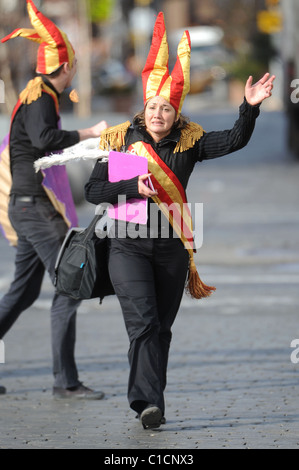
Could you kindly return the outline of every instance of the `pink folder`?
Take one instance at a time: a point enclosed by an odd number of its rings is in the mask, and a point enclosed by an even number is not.
[[[117,182],[121,180],[125,180],[148,173],[148,162],[146,157],[144,157],[128,153],[123,153],[110,150],[108,164],[108,178],[110,182]],[[143,224],[147,224],[147,199],[131,199],[118,203],[108,209],[108,214],[110,218]]]

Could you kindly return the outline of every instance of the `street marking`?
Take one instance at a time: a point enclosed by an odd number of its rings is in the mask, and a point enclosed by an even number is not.
[[[4,364],[5,362],[5,346],[3,340],[0,340],[0,364]]]
[[[299,283],[299,275],[281,274],[244,274],[238,275],[216,274],[208,274],[210,275],[205,275],[205,279],[209,278],[211,280],[209,282],[225,284],[295,284]]]
[[[293,307],[298,305],[298,297],[289,297],[267,296],[260,295],[255,297],[249,296],[242,296],[231,298],[221,296],[217,298],[212,296],[208,299],[203,299],[201,305],[203,309],[207,310],[208,308],[213,309],[217,308],[217,312],[221,314],[241,314],[246,307],[256,307],[256,306],[264,308],[280,307]],[[190,309],[198,308],[198,304],[195,303],[193,299],[188,298],[188,296],[185,296],[182,301],[181,308]]]

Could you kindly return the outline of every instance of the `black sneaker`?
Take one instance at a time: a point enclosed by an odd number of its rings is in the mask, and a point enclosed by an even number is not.
[[[166,423],[166,417],[164,416],[162,416],[161,421],[161,425],[165,425]],[[140,420],[140,414],[138,414],[134,417],[139,420]]]
[[[142,424],[144,429],[150,429],[159,428],[162,423],[163,418],[161,410],[155,405],[149,404],[142,412],[140,415],[140,420]]]
[[[6,388],[5,387],[0,385],[0,395],[2,395],[6,394]]]
[[[100,391],[95,391],[83,385],[84,384],[79,384],[78,386],[66,389],[57,387],[53,387],[53,396],[56,398],[63,399],[67,398],[68,399],[88,399],[99,400],[104,398],[104,393]]]

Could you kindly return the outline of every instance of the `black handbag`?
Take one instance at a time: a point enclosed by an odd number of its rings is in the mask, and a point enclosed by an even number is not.
[[[57,258],[55,266],[55,278],[54,283],[57,293],[68,296],[77,300],[83,300],[95,298],[99,298],[101,303],[105,296],[114,295],[114,289],[111,282],[108,270],[108,245],[109,241],[106,230],[102,229],[101,237],[97,236],[95,232],[95,228],[98,222],[103,217],[103,213],[95,216],[87,228],[73,228],[69,230],[62,245]]]

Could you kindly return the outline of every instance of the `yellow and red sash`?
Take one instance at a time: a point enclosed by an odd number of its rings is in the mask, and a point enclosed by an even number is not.
[[[187,288],[192,297],[197,299],[210,296],[215,287],[206,286],[200,279],[195,264],[193,255],[194,251],[193,229],[191,213],[187,204],[187,199],[184,189],[176,176],[169,167],[165,164],[154,150],[150,144],[139,141],[129,146],[128,151],[132,151],[136,154],[147,158],[149,171],[152,175],[153,186],[158,190],[158,196],[151,197],[166,217],[181,240],[188,251],[190,259],[189,270],[189,276]]]
[[[10,245],[15,246],[17,245],[18,237],[10,222],[8,215],[9,196],[12,183],[12,180],[10,168],[9,143],[9,134],[7,134],[4,139],[0,146],[0,230],[6,239],[9,241]]]
[[[177,177],[172,171],[162,160],[154,150],[151,145],[143,142],[136,142],[129,147],[128,151],[147,158],[149,171],[152,175],[153,186],[158,190],[158,195],[151,197],[155,202],[171,224],[173,228],[184,244],[185,248],[193,251],[193,231],[191,214],[187,202],[185,191]]]

